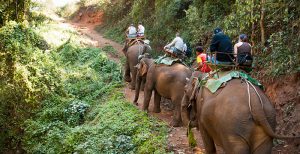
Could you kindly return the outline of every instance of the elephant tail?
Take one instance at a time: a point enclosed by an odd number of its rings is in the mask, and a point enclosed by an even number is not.
[[[266,133],[268,135],[273,138],[282,139],[292,139],[292,140],[296,139],[297,141],[300,140],[300,136],[284,136],[276,134],[270,124],[267,118],[264,108],[263,104],[264,102],[268,102],[270,103],[268,99],[265,97],[264,96],[264,101],[260,94],[258,92],[255,86],[254,86],[248,81],[247,81],[252,87],[256,93],[256,95],[259,99],[260,104],[255,104],[256,107],[255,110],[252,111],[251,105],[250,102],[250,98],[249,99],[249,103],[250,111],[254,119],[263,129]],[[257,103],[259,102],[257,101],[252,101]],[[248,87],[248,91],[249,93],[249,85]],[[250,93],[247,94],[249,94],[249,98],[250,97]]]
[[[266,133],[268,135],[273,138],[282,139],[288,140],[290,139],[294,140],[295,139],[300,141],[300,136],[285,136],[279,135],[274,132],[267,119],[265,116],[258,116],[253,118],[257,119],[256,120],[260,125]],[[263,110],[262,112],[264,112]]]

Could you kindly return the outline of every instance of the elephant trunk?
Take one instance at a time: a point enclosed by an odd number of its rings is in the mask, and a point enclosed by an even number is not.
[[[192,101],[196,101],[195,100],[191,101],[190,100],[186,95],[187,94],[184,94],[181,105],[181,115],[182,121],[184,126],[189,127],[197,127],[197,113],[195,105],[195,103],[197,103]],[[194,104],[194,105],[191,105],[192,102]]]
[[[183,124],[183,125],[187,127],[188,126],[190,121],[190,116],[188,115],[190,115],[188,107],[189,103],[189,100],[187,96],[185,95],[187,94],[184,94],[181,105],[181,116]]]
[[[142,77],[138,74],[140,73],[137,73],[136,82],[135,89],[136,87],[135,92],[135,97],[133,102],[136,106],[138,103],[137,102],[139,97],[140,87],[141,87]]]

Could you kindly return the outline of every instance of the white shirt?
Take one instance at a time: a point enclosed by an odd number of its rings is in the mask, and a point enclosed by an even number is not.
[[[140,34],[144,34],[145,29],[144,26],[140,25],[138,25],[138,33]]]
[[[183,39],[182,38],[177,36],[178,37],[174,38],[174,39],[170,44],[166,45],[167,48],[171,48],[169,47],[174,46],[179,50],[183,51],[184,45]]]
[[[128,34],[131,35],[136,34],[137,31],[135,27],[134,26],[130,26],[128,29]]]

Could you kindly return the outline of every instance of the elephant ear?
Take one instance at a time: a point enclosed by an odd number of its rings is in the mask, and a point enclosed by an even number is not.
[[[141,76],[144,76],[147,72],[148,68],[147,64],[143,61],[141,61],[141,66],[139,70]]]
[[[191,101],[196,99],[196,91],[198,87],[199,81],[197,78],[193,78],[192,83],[193,90],[191,95],[190,100]]]

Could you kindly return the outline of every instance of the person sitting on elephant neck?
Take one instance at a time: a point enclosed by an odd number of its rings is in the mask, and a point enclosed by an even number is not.
[[[204,73],[207,73],[211,71],[210,67],[208,66],[206,62],[207,56],[204,52],[203,48],[201,46],[197,46],[196,49],[196,53],[197,57],[196,60],[198,65],[199,66],[195,69]]]
[[[232,64],[233,54],[233,52],[231,40],[228,36],[223,33],[222,29],[218,28],[216,28],[215,30],[214,28],[214,33],[210,46],[210,50],[211,52],[216,54],[216,59],[214,59],[213,55],[212,57],[207,60],[210,61],[215,64],[226,64],[224,65]]]
[[[165,51],[172,56],[177,57],[177,55],[178,55],[182,53],[183,53],[184,45],[183,39],[180,37],[180,33],[178,32],[177,31],[176,36],[171,43],[167,44],[164,48]]]
[[[252,47],[248,42],[248,38],[246,34],[241,34],[239,37],[239,42],[234,45],[234,54],[235,52],[236,62],[241,66],[251,66],[252,64],[252,59],[253,61],[252,54]]]

